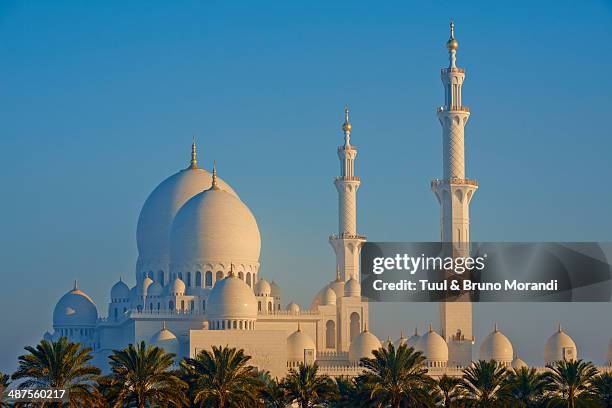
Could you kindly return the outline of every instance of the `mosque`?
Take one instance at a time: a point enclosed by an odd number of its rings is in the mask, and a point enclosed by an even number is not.
[[[143,340],[183,357],[192,356],[215,345],[227,345],[244,349],[254,365],[279,377],[301,362],[317,363],[324,374],[352,376],[360,374],[359,360],[392,340],[381,341],[368,330],[368,299],[361,296],[359,260],[361,247],[367,238],[357,232],[356,217],[357,191],[361,182],[355,171],[357,148],[352,144],[349,111],[345,108],[344,142],[337,150],[341,172],[334,181],[339,197],[339,231],[328,238],[336,256],[336,273],[313,298],[307,309],[287,299],[278,284],[260,277],[260,234],[255,216],[231,185],[217,175],[216,166],[210,172],[198,166],[195,142],[192,146],[190,165],[161,182],[148,197],[141,210],[137,226],[138,259],[136,265],[136,285],[131,288],[121,280],[112,286],[106,317],[101,317],[94,301],[76,285],[58,300],[53,313],[53,332],[44,334],[48,340],[63,336],[93,349],[95,364],[108,371],[108,357],[112,351]],[[430,185],[440,205],[441,241],[469,243],[469,204],[478,187],[477,181],[465,177],[464,128],[470,115],[470,109],[462,103],[462,86],[466,73],[456,65],[457,41],[452,23],[448,43],[449,65],[441,70],[446,102],[436,111],[443,130],[443,178],[433,180]],[[472,333],[472,304],[468,302],[440,302],[440,324],[437,331],[430,325],[426,332],[396,339],[394,345],[405,343],[423,352],[431,375],[456,375],[475,358],[496,360],[508,366],[517,367],[526,365],[514,352],[511,342],[497,327],[481,342],[478,357],[472,355],[475,339]],[[560,326],[545,344],[543,363],[578,358],[578,349],[569,335]],[[612,340],[608,347],[606,371],[612,367]]]

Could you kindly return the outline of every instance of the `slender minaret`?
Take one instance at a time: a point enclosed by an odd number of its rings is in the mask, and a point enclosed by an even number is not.
[[[462,104],[462,85],[465,77],[464,69],[456,67],[456,51],[459,45],[454,35],[454,23],[450,22],[450,38],[446,45],[449,52],[449,67],[441,69],[441,77],[445,91],[445,104],[437,109],[437,115],[443,130],[443,179],[434,179],[431,184],[440,205],[441,241],[453,243],[453,256],[466,256],[469,250],[469,205],[473,195],[478,187],[476,180],[465,179],[464,132],[464,128],[470,115],[469,108]],[[458,299],[440,303],[441,334],[449,344],[449,366],[470,364],[472,356],[473,333],[472,328],[472,303]]]
[[[340,276],[343,281],[347,281],[352,277],[360,282],[359,263],[361,247],[365,241],[365,237],[356,233],[356,194],[360,184],[360,178],[355,175],[355,159],[358,151],[350,142],[350,135],[352,127],[349,121],[349,109],[345,106],[345,121],[342,126],[344,134],[344,145],[338,147],[337,151],[340,162],[340,176],[335,178],[335,185],[338,191],[339,205],[339,232],[330,236],[330,242],[336,254],[337,267],[340,271]]]

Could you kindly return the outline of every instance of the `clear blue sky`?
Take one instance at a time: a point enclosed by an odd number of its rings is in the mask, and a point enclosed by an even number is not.
[[[576,1],[502,2],[328,2],[125,2],[121,1],[71,2],[3,1],[0,5],[0,236],[1,311],[0,370],[13,370],[22,347],[35,342],[50,328],[53,305],[77,277],[105,315],[110,287],[121,276],[133,283],[136,257],[135,230],[139,210],[150,191],[163,179],[187,165],[192,133],[199,139],[201,163],[208,168],[216,158],[220,175],[238,191],[257,217],[262,234],[262,276],[276,279],[284,288],[284,298],[308,305],[313,294],[334,275],[334,256],[326,237],[337,229],[336,194],[331,178],[338,174],[336,147],[341,140],[342,107],[351,104],[354,143],[358,146],[357,171],[362,178],[358,214],[359,229],[374,241],[425,241],[439,238],[438,205],[428,186],[430,179],[441,176],[441,132],[434,109],[444,101],[438,69],[447,63],[448,22],[453,17],[459,42],[458,64],[467,70],[463,101],[473,110],[466,132],[467,174],[479,180],[480,188],[472,203],[472,239],[481,241],[612,240],[610,131],[612,7],[610,1]],[[544,343],[561,318],[585,358],[601,362],[612,331],[611,305],[476,305],[476,335],[480,341],[497,320],[523,359],[541,364]],[[373,305],[370,326],[382,338],[438,318],[435,304]]]

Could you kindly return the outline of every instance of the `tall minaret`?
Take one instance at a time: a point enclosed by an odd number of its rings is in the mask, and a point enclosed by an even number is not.
[[[349,121],[349,109],[345,106],[345,121],[342,126],[344,134],[344,145],[338,147],[337,151],[340,162],[340,176],[335,178],[335,185],[338,191],[339,203],[339,232],[330,236],[330,242],[336,254],[336,262],[340,272],[340,276],[343,281],[347,281],[352,277],[360,282],[360,274],[359,265],[361,246],[365,241],[365,237],[356,233],[356,194],[360,184],[360,178],[355,175],[354,167],[357,150],[350,142],[350,135],[352,127]]]
[[[437,115],[443,130],[443,179],[432,180],[431,186],[440,204],[441,242],[453,242],[454,256],[466,256],[469,249],[469,204],[478,186],[476,180],[465,179],[464,132],[464,128],[470,115],[469,108],[462,104],[462,85],[465,77],[464,69],[456,67],[456,51],[459,45],[454,35],[454,23],[450,22],[450,37],[446,45],[449,52],[449,67],[441,69],[441,77],[445,91],[445,104],[437,109]],[[472,322],[472,302],[458,301],[440,302],[441,334],[449,344],[449,365],[466,365],[471,361],[473,339]]]

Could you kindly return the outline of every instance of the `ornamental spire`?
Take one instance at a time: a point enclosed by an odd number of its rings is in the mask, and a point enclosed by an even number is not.
[[[456,51],[458,47],[458,42],[455,38],[454,31],[454,23],[452,20],[450,23],[450,37],[446,44],[446,46],[449,52],[450,56],[450,68],[456,68]]]
[[[198,168],[197,163],[197,156],[195,136],[193,136],[192,140],[191,153],[191,157],[190,168],[192,169],[196,169]]]
[[[219,190],[220,188],[218,187],[217,180],[216,164],[216,160],[214,160],[213,163],[212,182],[211,189],[214,190]]]
[[[350,134],[352,127],[352,126],[349,121],[349,110],[348,105],[345,105],[344,111],[345,113],[345,121],[342,126],[342,130],[344,131],[345,137],[345,146],[349,146],[350,144]]]

